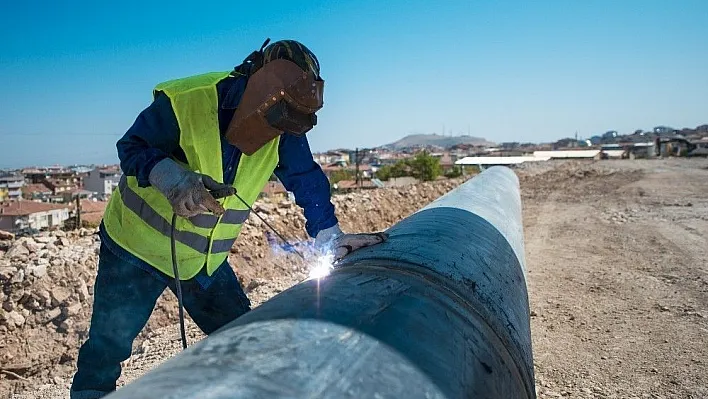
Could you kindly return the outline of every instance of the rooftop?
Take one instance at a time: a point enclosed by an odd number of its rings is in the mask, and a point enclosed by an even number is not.
[[[23,216],[35,213],[61,209],[69,209],[68,205],[44,203],[31,201],[12,201],[10,202],[6,202],[0,203],[0,216]]]
[[[22,188],[22,192],[26,194],[41,193],[52,193],[52,190],[45,185],[43,184],[27,184]]]

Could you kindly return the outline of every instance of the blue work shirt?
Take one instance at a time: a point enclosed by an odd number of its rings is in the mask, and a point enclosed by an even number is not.
[[[153,102],[141,112],[134,123],[117,143],[118,156],[123,173],[129,176],[136,176],[139,186],[146,187],[150,186],[148,177],[154,165],[165,158],[170,157],[187,163],[186,156],[179,145],[180,137],[180,129],[169,99],[165,94],[159,93]],[[306,136],[298,137],[287,133],[280,136],[279,151],[279,162],[274,173],[287,190],[294,193],[296,204],[303,208],[306,221],[306,231],[311,237],[315,237],[319,231],[334,226],[337,222],[333,205],[330,200],[330,184],[320,167],[314,160]],[[241,155],[241,151],[226,140],[225,133],[244,92],[246,84],[246,77],[228,77],[217,84],[218,104],[218,118],[221,137],[222,159],[224,183],[233,184]],[[122,259],[151,273],[162,280],[168,277],[145,262],[131,254],[110,238],[101,223],[100,235],[107,247]],[[195,277],[206,290],[212,279],[203,270]]]

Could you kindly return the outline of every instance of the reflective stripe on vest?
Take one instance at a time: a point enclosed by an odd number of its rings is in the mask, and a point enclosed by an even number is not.
[[[129,209],[135,213],[144,221],[153,228],[168,237],[171,237],[171,222],[164,218],[156,211],[142,198],[128,186],[126,177],[122,176],[119,183],[119,188],[124,205]],[[198,234],[189,231],[175,230],[175,237],[176,240],[203,254],[208,254],[209,242],[207,238]],[[241,210],[227,209],[221,219],[220,223],[231,224],[241,224],[246,221],[250,212],[249,210]],[[205,228],[211,228],[215,227],[220,218],[211,214],[201,214],[189,219],[195,226]],[[212,245],[212,253],[228,252],[236,238],[230,239],[213,240]]]
[[[236,175],[233,182],[233,186],[247,205],[233,196],[217,200],[227,211],[220,217],[206,213],[187,219],[177,216],[175,226],[176,255],[180,278],[185,280],[195,277],[204,267],[209,276],[226,260],[233,244],[249,214],[248,205],[252,205],[276,168],[279,158],[279,137],[274,139],[250,156],[242,154],[237,165],[226,165],[236,167]],[[129,252],[167,275],[173,277],[170,238],[172,229],[171,220],[173,213],[172,207],[164,195],[152,186],[141,187],[135,176],[125,176],[115,190],[107,206],[103,220],[107,233],[116,243]],[[159,91],[169,97],[180,131],[180,147],[187,160],[181,164],[186,169],[212,177],[216,182],[223,182],[222,145],[218,119],[218,94],[215,85],[229,77],[229,71],[200,75],[159,84],[155,89],[155,96]]]

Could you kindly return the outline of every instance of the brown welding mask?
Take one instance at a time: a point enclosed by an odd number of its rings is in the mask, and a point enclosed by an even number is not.
[[[270,141],[285,132],[299,136],[306,134],[317,122],[316,112],[323,107],[323,97],[324,81],[310,73],[303,71],[296,63],[283,59],[276,59],[265,64],[249,77],[245,91],[228,128],[226,135],[227,140],[247,155],[251,155]]]

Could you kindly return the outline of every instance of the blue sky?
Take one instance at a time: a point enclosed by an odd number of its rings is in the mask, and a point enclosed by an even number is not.
[[[151,99],[151,89],[161,81],[210,71],[229,70],[263,42],[265,37],[299,39],[318,55],[326,82],[325,105],[316,128],[309,133],[312,149],[382,145],[412,133],[440,133],[444,124],[447,134],[470,134],[494,141],[549,141],[578,134],[584,137],[610,130],[626,132],[663,124],[679,128],[708,123],[708,1],[506,1],[312,1],[226,2],[113,2],[45,1],[3,2],[0,9],[0,168],[35,164],[116,162],[115,143]]]

